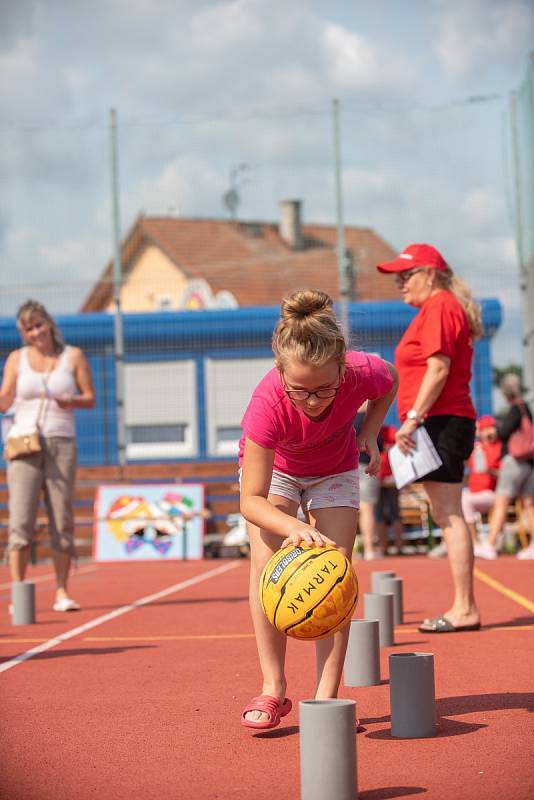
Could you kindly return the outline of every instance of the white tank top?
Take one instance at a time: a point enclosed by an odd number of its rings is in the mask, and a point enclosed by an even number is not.
[[[61,354],[53,371],[46,373],[36,371],[30,367],[27,347],[21,349],[16,388],[15,411],[14,422],[9,435],[23,435],[34,428],[37,422],[42,435],[46,437],[62,437],[73,438],[75,434],[74,413],[73,409],[61,409],[53,398],[68,395],[73,395],[78,391],[69,359],[70,347],[66,346]]]

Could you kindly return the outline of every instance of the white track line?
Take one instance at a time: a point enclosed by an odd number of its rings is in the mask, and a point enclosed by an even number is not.
[[[0,665],[0,672],[4,672],[38,654],[46,651],[63,642],[102,624],[161,598],[180,591],[228,571],[241,565],[241,561],[234,561],[176,584],[153,594],[144,597],[109,613],[96,618],[91,621],[66,632],[31,649]]]
[[[95,565],[82,567],[72,569],[69,576],[71,581],[75,579],[78,574],[80,574],[94,571],[99,568]],[[55,580],[55,573],[45,573],[45,574],[31,578],[29,582],[36,583],[46,582]],[[11,588],[12,583],[11,581],[0,585],[0,590]]]

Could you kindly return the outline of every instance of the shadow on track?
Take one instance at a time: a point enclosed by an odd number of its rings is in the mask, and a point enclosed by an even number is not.
[[[172,600],[161,600],[149,603],[144,603],[140,608],[164,606],[191,605],[211,603],[248,603],[249,599],[248,596],[224,597],[212,596],[214,597],[188,598]],[[83,610],[89,610],[94,611],[98,610],[111,611],[116,608],[120,608],[130,604],[126,603],[115,605],[110,604],[100,605],[84,605]]]
[[[427,788],[415,786],[392,786],[358,792],[358,796],[359,800],[388,800],[391,798],[397,798],[427,792]]]
[[[520,626],[530,625],[534,625],[534,618],[533,614],[528,616],[520,617],[516,617],[510,620],[498,623],[486,624],[482,624],[481,630],[489,630],[499,628],[512,628]]]
[[[290,736],[295,735],[299,733],[299,725],[291,725],[293,726],[281,727],[270,730],[259,732],[254,734],[254,738],[261,739],[269,739],[284,738]]]
[[[126,652],[132,650],[141,650],[155,647],[158,645],[135,645],[133,646],[123,646],[96,648],[92,647],[88,648],[70,649],[55,649],[36,654],[31,657],[31,660],[39,660],[78,656],[87,656],[114,655]],[[0,664],[16,659],[17,655],[0,659]]]
[[[491,694],[459,696],[436,699],[436,714],[440,721],[437,736],[442,738],[467,734],[490,726],[480,723],[470,723],[458,720],[448,719],[448,717],[480,712],[499,711],[517,709],[524,709],[532,713],[534,712],[534,693],[495,693]],[[367,733],[367,738],[381,740],[394,740],[390,728]],[[361,719],[362,725],[390,722],[390,716]]]

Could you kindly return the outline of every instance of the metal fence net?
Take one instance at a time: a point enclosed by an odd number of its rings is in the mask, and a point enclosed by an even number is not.
[[[270,363],[269,337],[286,282],[318,285],[339,298],[335,250],[340,223],[345,230],[350,286],[352,343],[391,358],[396,335],[387,309],[372,304],[396,298],[395,288],[374,270],[378,252],[397,252],[410,242],[427,241],[437,246],[478,297],[500,302],[488,306],[492,339],[481,347],[476,375],[481,409],[491,409],[491,368],[522,361],[519,271],[515,245],[519,191],[523,263],[532,258],[532,72],[515,100],[515,118],[507,96],[473,99],[444,107],[383,108],[339,103],[341,210],[336,202],[333,108],[252,109],[248,115],[230,113],[216,118],[147,118],[118,116],[121,239],[123,243],[122,302],[125,332],[125,393],[126,443],[128,459],[234,457],[237,426],[246,396]],[[109,120],[105,118],[77,126],[4,126],[0,131],[1,220],[0,261],[4,290],[0,298],[1,360],[18,343],[12,316],[27,297],[39,299],[59,319],[69,342],[83,346],[91,360],[98,392],[98,410],[79,414],[82,457],[88,463],[115,463],[118,444],[113,326],[113,233]],[[301,248],[280,250],[281,202],[298,199],[304,240]],[[514,167],[513,118],[522,159],[519,190]],[[209,318],[190,310],[210,303],[217,307]],[[248,305],[275,307],[240,317],[236,318]],[[235,302],[238,291],[244,291],[245,302]]]

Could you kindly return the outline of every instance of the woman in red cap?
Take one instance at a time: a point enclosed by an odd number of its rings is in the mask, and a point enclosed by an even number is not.
[[[409,453],[415,446],[413,435],[417,427],[424,425],[442,461],[442,466],[423,477],[423,484],[430,503],[433,517],[442,530],[447,547],[454,588],[454,598],[451,607],[444,614],[424,621],[420,628],[425,634],[477,630],[480,626],[480,618],[473,591],[473,549],[470,535],[462,513],[461,498],[465,462],[473,451],[476,413],[470,395],[470,383],[474,341],[482,332],[480,309],[467,286],[455,276],[439,252],[429,244],[411,244],[393,261],[378,265],[378,271],[395,274],[404,302],[420,309],[403,335],[395,351],[395,365],[399,373],[398,408],[401,424],[395,438],[402,452]]]

